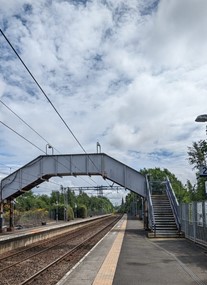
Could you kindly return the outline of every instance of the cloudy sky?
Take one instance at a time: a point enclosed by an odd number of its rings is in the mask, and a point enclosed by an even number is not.
[[[205,123],[196,123],[195,119],[198,115],[207,113],[207,28],[207,0],[68,0],[32,1],[0,0],[0,28],[9,40],[87,153],[96,152],[96,141],[100,142],[102,151],[136,169],[160,167],[166,168],[173,173],[184,183],[189,179],[194,183],[195,175],[187,159],[187,148],[194,141],[205,138]],[[45,152],[47,141],[53,146],[56,153],[82,153],[83,151],[61,120],[1,34],[0,36],[0,174],[2,178]],[[42,186],[41,190],[56,189],[60,185],[87,186],[105,184],[94,178],[93,180],[67,177],[67,180],[57,180],[49,185]],[[34,144],[34,146],[15,133],[16,132]],[[109,193],[107,197],[115,199],[115,194]],[[116,193],[120,198],[122,194]]]

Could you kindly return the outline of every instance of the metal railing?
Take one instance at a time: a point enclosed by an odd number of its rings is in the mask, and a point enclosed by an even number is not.
[[[207,246],[207,199],[206,201],[196,202],[192,202],[188,204],[181,204],[180,209],[181,228],[184,233],[185,233],[185,237],[191,240],[196,243],[198,243],[202,245]]]
[[[170,182],[168,176],[166,179],[166,193],[169,199],[170,203],[173,213],[177,227],[179,232],[181,232],[181,224],[179,214],[179,204],[176,197]]]
[[[154,212],[152,201],[151,195],[151,191],[149,182],[147,176],[146,177],[146,186],[147,184],[146,190],[147,198],[148,214],[148,218],[149,228],[154,232],[154,236],[156,236],[156,226]]]

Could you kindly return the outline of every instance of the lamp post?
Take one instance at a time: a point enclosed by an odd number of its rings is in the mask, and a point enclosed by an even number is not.
[[[46,156],[48,153],[47,154],[48,149],[52,149],[52,156],[54,153],[54,149],[53,148],[50,144],[46,144]]]
[[[197,122],[207,122],[207,114],[204,114],[197,116],[195,120]],[[206,127],[206,135],[207,133],[207,125]]]
[[[207,122],[207,114],[204,114],[197,116],[195,120],[197,122]],[[205,166],[203,167],[201,167],[200,172],[200,176],[207,177],[207,172],[206,174],[207,170],[207,167]],[[205,181],[205,192],[207,198],[207,181]],[[206,127],[206,135],[207,133],[207,125]]]

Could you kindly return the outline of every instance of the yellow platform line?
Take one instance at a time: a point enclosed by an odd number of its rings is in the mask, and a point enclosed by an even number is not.
[[[114,276],[115,274],[117,264],[121,249],[127,222],[126,217],[126,215],[123,220],[123,222],[120,228],[119,227],[119,232],[110,250],[101,267],[93,283],[93,285],[112,285]]]

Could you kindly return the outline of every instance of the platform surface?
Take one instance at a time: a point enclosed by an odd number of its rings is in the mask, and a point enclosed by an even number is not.
[[[26,236],[29,234],[33,234],[47,231],[48,230],[52,230],[57,229],[62,227],[71,226],[75,226],[78,224],[85,223],[83,222],[91,221],[97,219],[101,217],[107,216],[109,215],[99,215],[101,216],[97,216],[85,218],[75,218],[74,220],[66,221],[68,222],[61,221],[55,222],[57,221],[49,222],[46,225],[31,227],[19,229],[15,229],[12,231],[7,232],[3,233],[0,233],[0,244],[2,240],[3,241],[4,241],[17,238]]]
[[[207,248],[200,247],[192,242],[185,239],[148,239],[144,230],[142,222],[134,218],[125,216],[114,228],[86,257],[57,284],[60,285],[113,285],[156,285],[207,285]]]
[[[80,261],[57,285],[137,285],[207,285],[207,248],[201,247],[186,239],[148,239],[143,228],[143,223],[136,218],[125,215],[105,237],[91,250],[87,256]],[[4,235],[0,235],[0,243],[8,239],[17,238],[26,234],[64,226],[64,222],[59,224],[52,224],[42,227],[31,229],[20,230]],[[79,221],[75,221],[68,223],[75,224],[81,222]]]

